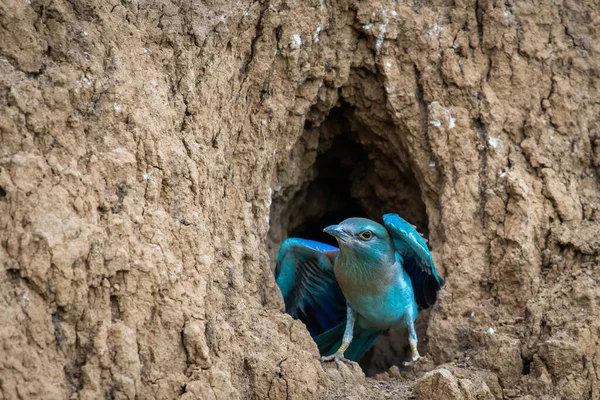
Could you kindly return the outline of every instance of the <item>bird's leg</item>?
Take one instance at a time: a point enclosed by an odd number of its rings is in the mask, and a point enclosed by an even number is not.
[[[412,356],[411,361],[403,362],[403,366],[408,366],[414,363],[426,358],[419,355],[417,347],[418,341],[416,331],[414,325],[414,321],[410,321],[408,324],[409,342],[410,347]]]
[[[321,362],[332,361],[336,362],[336,367],[339,368],[339,361],[351,363],[349,364],[354,368],[354,362],[345,358],[344,355],[345,350],[349,347],[352,341],[353,337],[353,330],[356,318],[356,312],[349,306],[347,306],[347,318],[345,330],[343,337],[343,340],[341,345],[335,353],[331,355],[321,357]]]

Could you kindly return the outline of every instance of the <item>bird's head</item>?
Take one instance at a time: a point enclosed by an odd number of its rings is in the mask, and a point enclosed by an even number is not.
[[[361,258],[372,260],[378,259],[382,261],[394,263],[394,250],[393,243],[385,227],[378,223],[369,219],[361,218],[349,218],[336,225],[330,225],[323,231],[335,237],[340,247],[340,254],[351,253]]]

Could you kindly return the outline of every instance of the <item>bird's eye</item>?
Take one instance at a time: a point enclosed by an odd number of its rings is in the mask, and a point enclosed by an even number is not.
[[[359,234],[359,237],[363,240],[367,241],[371,239],[373,235],[371,231],[367,230],[365,230]]]

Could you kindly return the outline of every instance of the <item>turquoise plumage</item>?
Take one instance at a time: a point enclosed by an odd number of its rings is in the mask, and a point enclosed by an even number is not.
[[[383,218],[383,225],[365,218],[350,218],[337,225],[327,227],[323,230],[337,239],[339,248],[306,239],[290,238],[283,242],[278,253],[275,274],[277,283],[283,295],[287,313],[303,322],[318,346],[323,361],[357,361],[368,351],[380,334],[391,327],[398,326],[408,328],[413,361],[420,359],[417,349],[417,337],[414,324],[419,309],[427,308],[435,303],[437,295],[444,281],[437,273],[429,250],[425,241],[413,226],[396,214],[385,214]]]

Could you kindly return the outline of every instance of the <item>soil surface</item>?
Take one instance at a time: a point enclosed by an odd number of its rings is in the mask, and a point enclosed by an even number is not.
[[[3,0],[0,5],[0,320],[0,399],[388,399],[600,399],[600,9],[600,1],[386,0],[191,1]],[[290,235],[318,238],[323,227],[352,215],[380,219],[385,212],[398,212],[427,236],[437,268],[447,282],[435,307],[419,316],[420,350],[430,359],[410,368],[398,367],[406,357],[406,332],[391,330],[361,362],[362,369],[319,364],[317,348],[302,324],[283,313],[283,301],[273,279],[274,256],[281,241]]]

